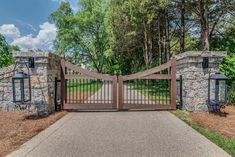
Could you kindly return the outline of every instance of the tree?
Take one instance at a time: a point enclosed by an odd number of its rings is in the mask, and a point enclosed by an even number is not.
[[[181,31],[180,36],[180,51],[181,53],[185,51],[185,0],[182,0],[181,3],[181,29],[180,33]]]
[[[57,53],[65,56],[67,52],[68,54],[72,51],[74,51],[74,47],[76,44],[74,46],[74,40],[76,39],[76,35],[74,31],[74,29],[75,21],[72,9],[69,2],[62,2],[58,9],[53,12],[50,16],[49,19],[54,22],[57,28],[57,34],[56,38],[54,42],[54,47]]]
[[[0,34],[0,68],[3,67],[7,66],[12,64],[14,60],[12,56],[12,52],[20,49],[16,46],[12,46],[7,43],[4,36]]]
[[[220,1],[214,0],[205,0],[193,1],[189,0],[188,2],[190,5],[192,9],[192,13],[196,15],[191,17],[196,19],[194,19],[196,23],[199,23],[200,35],[201,49],[204,51],[209,51],[210,47],[210,41],[212,41],[212,37],[213,38],[219,35],[222,35],[227,26],[227,23],[229,23],[231,19],[231,17],[233,17],[235,13],[235,7],[234,9],[235,1],[233,0],[224,0]],[[225,29],[222,30],[221,27]]]
[[[109,47],[107,37],[106,27],[105,26],[104,21],[106,10],[106,0],[80,0],[78,4],[79,4],[80,8],[76,14],[73,14],[72,10],[68,2],[62,2],[60,6],[56,11],[51,14],[50,18],[55,22],[58,29],[57,38],[55,42],[55,49],[61,52],[66,52],[68,58],[73,62],[80,62],[80,64],[84,64],[88,67],[95,68],[98,72],[102,72],[104,64],[106,57],[106,53]]]
[[[174,0],[170,1],[166,0],[141,0],[79,0],[79,9],[75,14],[72,10],[68,2],[62,2],[59,8],[51,14],[51,19],[55,22],[58,29],[57,37],[54,45],[58,52],[65,52],[65,56],[72,62],[80,65],[82,64],[88,67],[95,69],[99,72],[114,73],[114,71],[124,74],[128,74],[167,62],[173,54],[181,53],[185,51],[196,50],[208,51],[209,50],[226,50],[230,53],[234,52],[234,29],[231,27],[234,25],[235,5],[235,0],[225,0],[221,1],[213,0]]]
[[[127,64],[121,66],[123,71],[127,69],[134,71],[139,67],[143,66],[148,67],[152,66],[156,62],[166,62],[169,57],[169,51],[168,30],[168,26],[169,20],[162,21],[169,15],[166,15],[166,10],[162,9],[169,3],[163,0],[156,1],[146,0],[141,1],[135,0],[122,0],[120,1],[110,0],[108,12],[108,20],[110,40],[110,45],[113,53],[119,60],[119,62],[124,62]],[[163,50],[165,50],[162,60],[158,59]],[[163,14],[160,13],[163,12]],[[158,17],[161,16],[161,18]]]

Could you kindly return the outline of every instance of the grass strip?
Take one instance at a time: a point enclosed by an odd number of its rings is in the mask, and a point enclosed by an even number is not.
[[[171,111],[171,113],[172,113],[187,124],[204,136],[217,145],[234,157],[235,157],[235,141],[234,139],[230,139],[223,136],[219,134],[214,131],[204,128],[193,122],[189,115],[186,111],[179,110]]]

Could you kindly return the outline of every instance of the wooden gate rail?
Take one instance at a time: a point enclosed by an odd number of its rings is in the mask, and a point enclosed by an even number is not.
[[[117,103],[117,77],[115,76],[110,76],[90,71],[83,69],[63,60],[61,60],[61,96],[62,108],[65,109],[116,109]],[[76,92],[76,98],[74,98],[74,100],[68,102],[66,101],[67,97],[67,93],[70,94],[67,91],[67,85],[66,80],[73,80],[73,84],[75,79],[76,80],[76,84],[75,85],[77,86],[77,80],[80,80],[78,79],[95,80],[99,80],[108,81],[108,90],[109,90],[109,81],[112,82],[111,89],[113,91],[106,91],[107,92],[112,92],[107,94],[111,94],[111,100],[107,99],[107,98],[103,100],[102,99],[102,96],[96,100],[85,100],[83,95],[83,98],[77,99],[77,91]],[[72,73],[68,73],[68,69],[72,71]],[[77,87],[75,87],[76,89],[74,90],[77,90]],[[109,103],[110,100],[112,102],[110,103]],[[107,104],[106,101],[108,101],[108,102]],[[80,100],[80,99],[82,99],[84,100]],[[97,100],[99,99],[101,99],[101,100]]]
[[[118,94],[119,92],[118,99],[118,108],[121,109],[175,109],[176,107],[176,60],[174,56],[170,61],[157,67],[141,72],[136,73],[131,75],[121,76],[118,77]],[[139,102],[134,98],[134,102],[137,102],[135,103],[125,103],[124,100],[124,87],[123,82],[130,80],[170,80],[171,82],[170,88],[171,88],[170,94],[170,98],[171,102],[168,104],[164,104],[158,103],[160,104],[154,104],[152,101],[152,104],[145,103]],[[170,74],[155,74],[166,69],[170,69]],[[137,91],[133,94],[136,95]],[[128,88],[130,87],[125,87]]]

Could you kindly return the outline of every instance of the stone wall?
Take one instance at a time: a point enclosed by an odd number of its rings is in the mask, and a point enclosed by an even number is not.
[[[21,71],[22,70],[27,73],[27,69],[25,63],[27,63],[29,57],[34,57],[35,63],[35,67],[29,69],[31,80],[31,88],[32,98],[31,105],[32,103],[31,111],[37,113],[41,115],[46,115],[54,111],[55,107],[54,100],[55,94],[55,78],[60,79],[60,62],[61,58],[54,54],[46,52],[33,52],[17,52],[14,54],[16,65],[16,71]],[[15,110],[15,104],[12,103],[12,87],[11,78],[13,74],[12,72],[0,80],[0,94],[5,99],[0,99],[0,109],[7,111]],[[13,70],[12,66],[6,68],[10,70],[1,69],[0,71],[2,71],[5,73]],[[4,93],[3,96],[1,94]]]
[[[13,69],[14,71],[14,65],[11,65],[11,66],[3,68],[0,69],[0,110],[6,111],[10,111],[14,110],[14,104],[12,102],[12,86],[11,79],[14,74]]]
[[[209,73],[214,73],[219,71],[219,65],[223,60],[226,54],[225,52],[211,52],[203,53],[198,51],[196,52],[187,52],[180,54],[176,56],[177,64],[177,77],[178,79],[180,75],[182,75],[183,81],[183,109],[196,112],[199,111],[204,111],[208,110],[207,104],[208,94],[208,83]],[[203,69],[202,67],[203,57],[208,57],[209,59],[209,68]]]

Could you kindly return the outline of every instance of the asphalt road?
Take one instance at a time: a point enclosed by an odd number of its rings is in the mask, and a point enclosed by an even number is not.
[[[70,113],[50,127],[23,145],[16,151],[6,157],[227,157],[229,155],[217,146],[188,126],[183,122],[167,111],[143,111],[139,112],[84,112]]]

